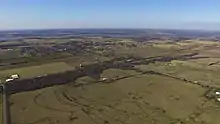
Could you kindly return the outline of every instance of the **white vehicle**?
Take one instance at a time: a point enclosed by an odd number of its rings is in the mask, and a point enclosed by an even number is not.
[[[6,79],[6,82],[9,82],[15,80],[13,79]]]

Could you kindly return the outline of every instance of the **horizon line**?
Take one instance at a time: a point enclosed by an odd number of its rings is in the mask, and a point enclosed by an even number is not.
[[[210,32],[214,31],[216,32],[220,32],[220,29],[190,29],[174,28],[31,28],[25,29],[26,28],[22,29],[0,29],[0,32],[9,31],[41,31],[46,30],[44,31],[49,30],[171,30],[186,31],[201,31]]]

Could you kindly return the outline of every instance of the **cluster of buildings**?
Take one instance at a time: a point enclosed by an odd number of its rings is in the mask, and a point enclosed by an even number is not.
[[[8,78],[4,81],[6,82],[9,82],[20,78],[21,77],[17,74],[14,74],[12,75]]]

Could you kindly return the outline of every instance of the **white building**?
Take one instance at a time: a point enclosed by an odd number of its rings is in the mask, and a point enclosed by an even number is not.
[[[199,81],[194,81],[195,84],[199,83],[197,82]]]
[[[10,76],[12,80],[13,79],[18,79],[19,77],[19,75],[18,74],[14,74]]]
[[[220,92],[216,91],[218,92],[215,92],[216,95],[220,95]]]
[[[102,81],[104,81],[108,80],[108,78],[102,78]]]
[[[84,65],[80,64],[80,68],[84,67],[82,66]]]

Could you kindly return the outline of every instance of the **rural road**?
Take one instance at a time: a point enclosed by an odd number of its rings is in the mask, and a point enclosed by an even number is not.
[[[3,115],[3,124],[10,124],[10,111],[9,98],[8,99],[9,96],[7,92],[7,89],[5,85],[3,84],[1,84],[0,87],[3,92],[2,95],[3,95],[2,100],[3,98],[3,113],[2,111]]]

